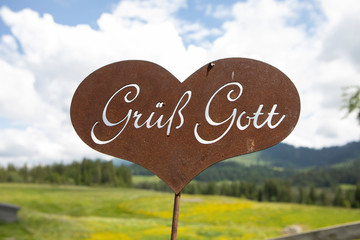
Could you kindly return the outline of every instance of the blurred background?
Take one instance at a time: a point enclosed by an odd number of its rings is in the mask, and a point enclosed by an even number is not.
[[[0,240],[77,239],[170,239],[173,196],[167,186],[150,172],[136,165],[98,153],[84,144],[76,134],[71,124],[69,111],[72,97],[79,83],[96,69],[113,62],[125,60],[146,60],[161,65],[182,81],[202,66],[217,59],[233,57],[251,58],[265,62],[279,69],[293,81],[299,92],[301,101],[301,115],[296,128],[284,142],[269,149],[224,161],[204,171],[184,189],[180,213],[179,236],[183,239],[262,239],[360,220],[360,43],[360,2],[356,0],[170,0],[46,0],[0,0],[0,202],[7,203],[0,206]],[[14,223],[4,223],[2,206],[19,211],[19,220]]]
[[[0,164],[5,165],[10,162],[20,166],[26,163],[30,165],[59,161],[67,162],[84,157],[106,157],[87,147],[76,135],[70,123],[69,108],[72,96],[79,83],[89,74],[100,67],[113,62],[132,59],[147,60],[158,64],[169,70],[181,81],[206,63],[220,58],[237,57],[253,58],[271,64],[289,76],[299,90],[302,106],[301,117],[295,131],[284,141],[290,145],[318,148],[341,145],[360,139],[359,129],[355,113],[346,118],[346,110],[342,109],[344,88],[360,84],[360,36],[357,32],[360,24],[360,4],[355,0],[338,1],[334,0],[281,1],[271,0],[226,1],[184,0],[111,1],[57,0],[43,1],[1,0],[0,8]]]

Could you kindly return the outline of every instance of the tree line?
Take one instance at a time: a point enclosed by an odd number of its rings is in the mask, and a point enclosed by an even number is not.
[[[220,195],[245,198],[261,202],[281,202],[305,204],[311,205],[334,206],[352,208],[360,208],[360,183],[357,184],[355,188],[351,188],[345,189],[340,186],[328,188],[315,188],[313,185],[309,187],[297,186],[293,186],[287,181],[276,179],[269,179],[264,182],[265,183],[259,184],[243,181],[228,181],[218,183],[214,181],[205,182],[195,181],[190,182],[182,191],[182,193],[191,194],[214,195]],[[159,191],[166,191],[171,192],[171,189],[163,182],[141,182],[134,185],[135,188],[149,189]]]
[[[289,182],[291,186],[309,186],[313,185],[318,188],[323,187],[333,187],[342,184],[348,184],[355,185],[360,182],[360,159],[350,162],[348,162],[342,166],[332,167],[319,167],[306,170],[298,170],[286,168],[279,168],[271,166],[246,166],[235,162],[227,161],[218,163],[205,170],[196,177],[195,179],[199,181],[209,182],[210,181],[235,181],[237,180],[256,183],[263,183],[268,179],[280,179]]]
[[[93,185],[102,185],[126,187],[132,187],[132,174],[130,169],[124,166],[114,166],[111,161],[92,160],[84,158],[82,161],[78,162],[75,161],[70,164],[56,163],[44,166],[40,165],[30,168],[26,164],[22,167],[16,167],[12,164],[10,164],[6,167],[0,167],[0,182],[13,182],[36,183],[61,184],[84,185],[92,186]]]
[[[320,205],[329,205],[347,207],[360,208],[360,180],[357,184],[356,187],[345,189],[338,185],[320,184],[320,187],[313,184],[305,185],[307,182],[300,182],[297,186],[287,179],[287,173],[277,175],[284,178],[276,178],[275,173],[268,173],[262,168],[255,168],[253,173],[242,169],[240,171],[254,181],[238,180],[240,176],[234,173],[226,175],[232,177],[231,180],[213,181],[221,179],[224,177],[229,169],[236,169],[233,162],[229,165],[225,164],[220,164],[226,171],[217,171],[211,170],[203,176],[200,175],[197,180],[190,182],[182,191],[182,193],[193,194],[216,195],[220,195],[246,198],[251,200],[275,202],[290,202],[303,204]],[[16,167],[10,163],[7,167],[0,167],[0,182],[14,182],[35,183],[58,184],[69,184],[76,185],[129,187],[171,192],[171,189],[162,181],[157,182],[149,181],[139,182],[135,184],[132,181],[132,171],[146,175],[150,172],[135,165],[128,167],[123,165],[119,166],[115,166],[111,161],[92,160],[84,158],[81,162],[74,161],[70,164],[56,163],[44,166],[40,165],[30,168],[25,165],[21,167]],[[319,172],[311,172],[319,170],[314,169],[307,172],[303,172],[305,179],[312,178],[311,176],[315,176],[320,179]],[[360,163],[360,161],[347,167],[358,174],[354,166]],[[337,169],[336,173],[340,176],[345,176],[348,174],[342,172]],[[258,176],[269,177],[256,180],[257,172]],[[208,178],[211,174],[214,178]]]
[[[296,147],[284,143],[280,143],[274,146],[256,153],[250,153],[257,156],[253,158],[255,158],[262,161],[267,163],[267,165],[275,166],[283,168],[304,169],[312,168],[327,167],[345,163],[351,161],[351,159],[357,159],[360,155],[360,141],[348,143],[342,146],[337,146],[327,147],[319,149],[315,149],[306,147]]]

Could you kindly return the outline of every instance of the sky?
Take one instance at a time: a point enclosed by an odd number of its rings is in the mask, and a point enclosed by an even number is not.
[[[354,115],[347,115],[343,108],[343,88],[360,84],[360,2],[356,0],[249,0],[243,1],[228,0],[224,1],[206,0],[109,0],[105,1],[85,0],[0,0],[0,166],[10,163],[20,166],[26,163],[30,165],[80,160],[84,157],[93,158],[110,158],[86,146],[76,134],[71,124],[69,111],[72,96],[80,82],[93,71],[112,62],[134,59],[151,61],[164,67],[182,81],[199,68],[214,60],[232,57],[252,58],[273,65],[287,75],[298,89],[301,101],[301,115],[296,128],[283,142],[299,147],[323,148],[360,140],[360,128]]]

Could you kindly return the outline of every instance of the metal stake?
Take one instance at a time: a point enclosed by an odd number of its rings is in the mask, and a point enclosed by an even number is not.
[[[181,192],[177,193],[175,193],[174,203],[173,216],[172,225],[171,240],[176,240],[177,238],[178,218],[179,220],[179,210],[180,204]]]

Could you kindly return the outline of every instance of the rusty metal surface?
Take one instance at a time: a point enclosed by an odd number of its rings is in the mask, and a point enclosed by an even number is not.
[[[272,146],[280,142],[289,135],[297,123],[300,112],[300,100],[296,88],[287,76],[277,69],[263,62],[241,58],[230,58],[218,60],[203,66],[182,83],[165,69],[151,62],[133,60],[114,63],[103,67],[90,74],[79,86],[74,95],[71,106],[71,119],[76,132],[85,143],[97,151],[133,162],[149,169],[169,185],[177,193],[199,173],[215,163],[231,157],[261,150]]]
[[[171,236],[171,240],[176,240],[177,238],[177,234],[179,218],[179,212],[180,204],[181,194],[180,192],[176,194],[175,193],[174,200],[174,205],[173,214],[172,225]]]

